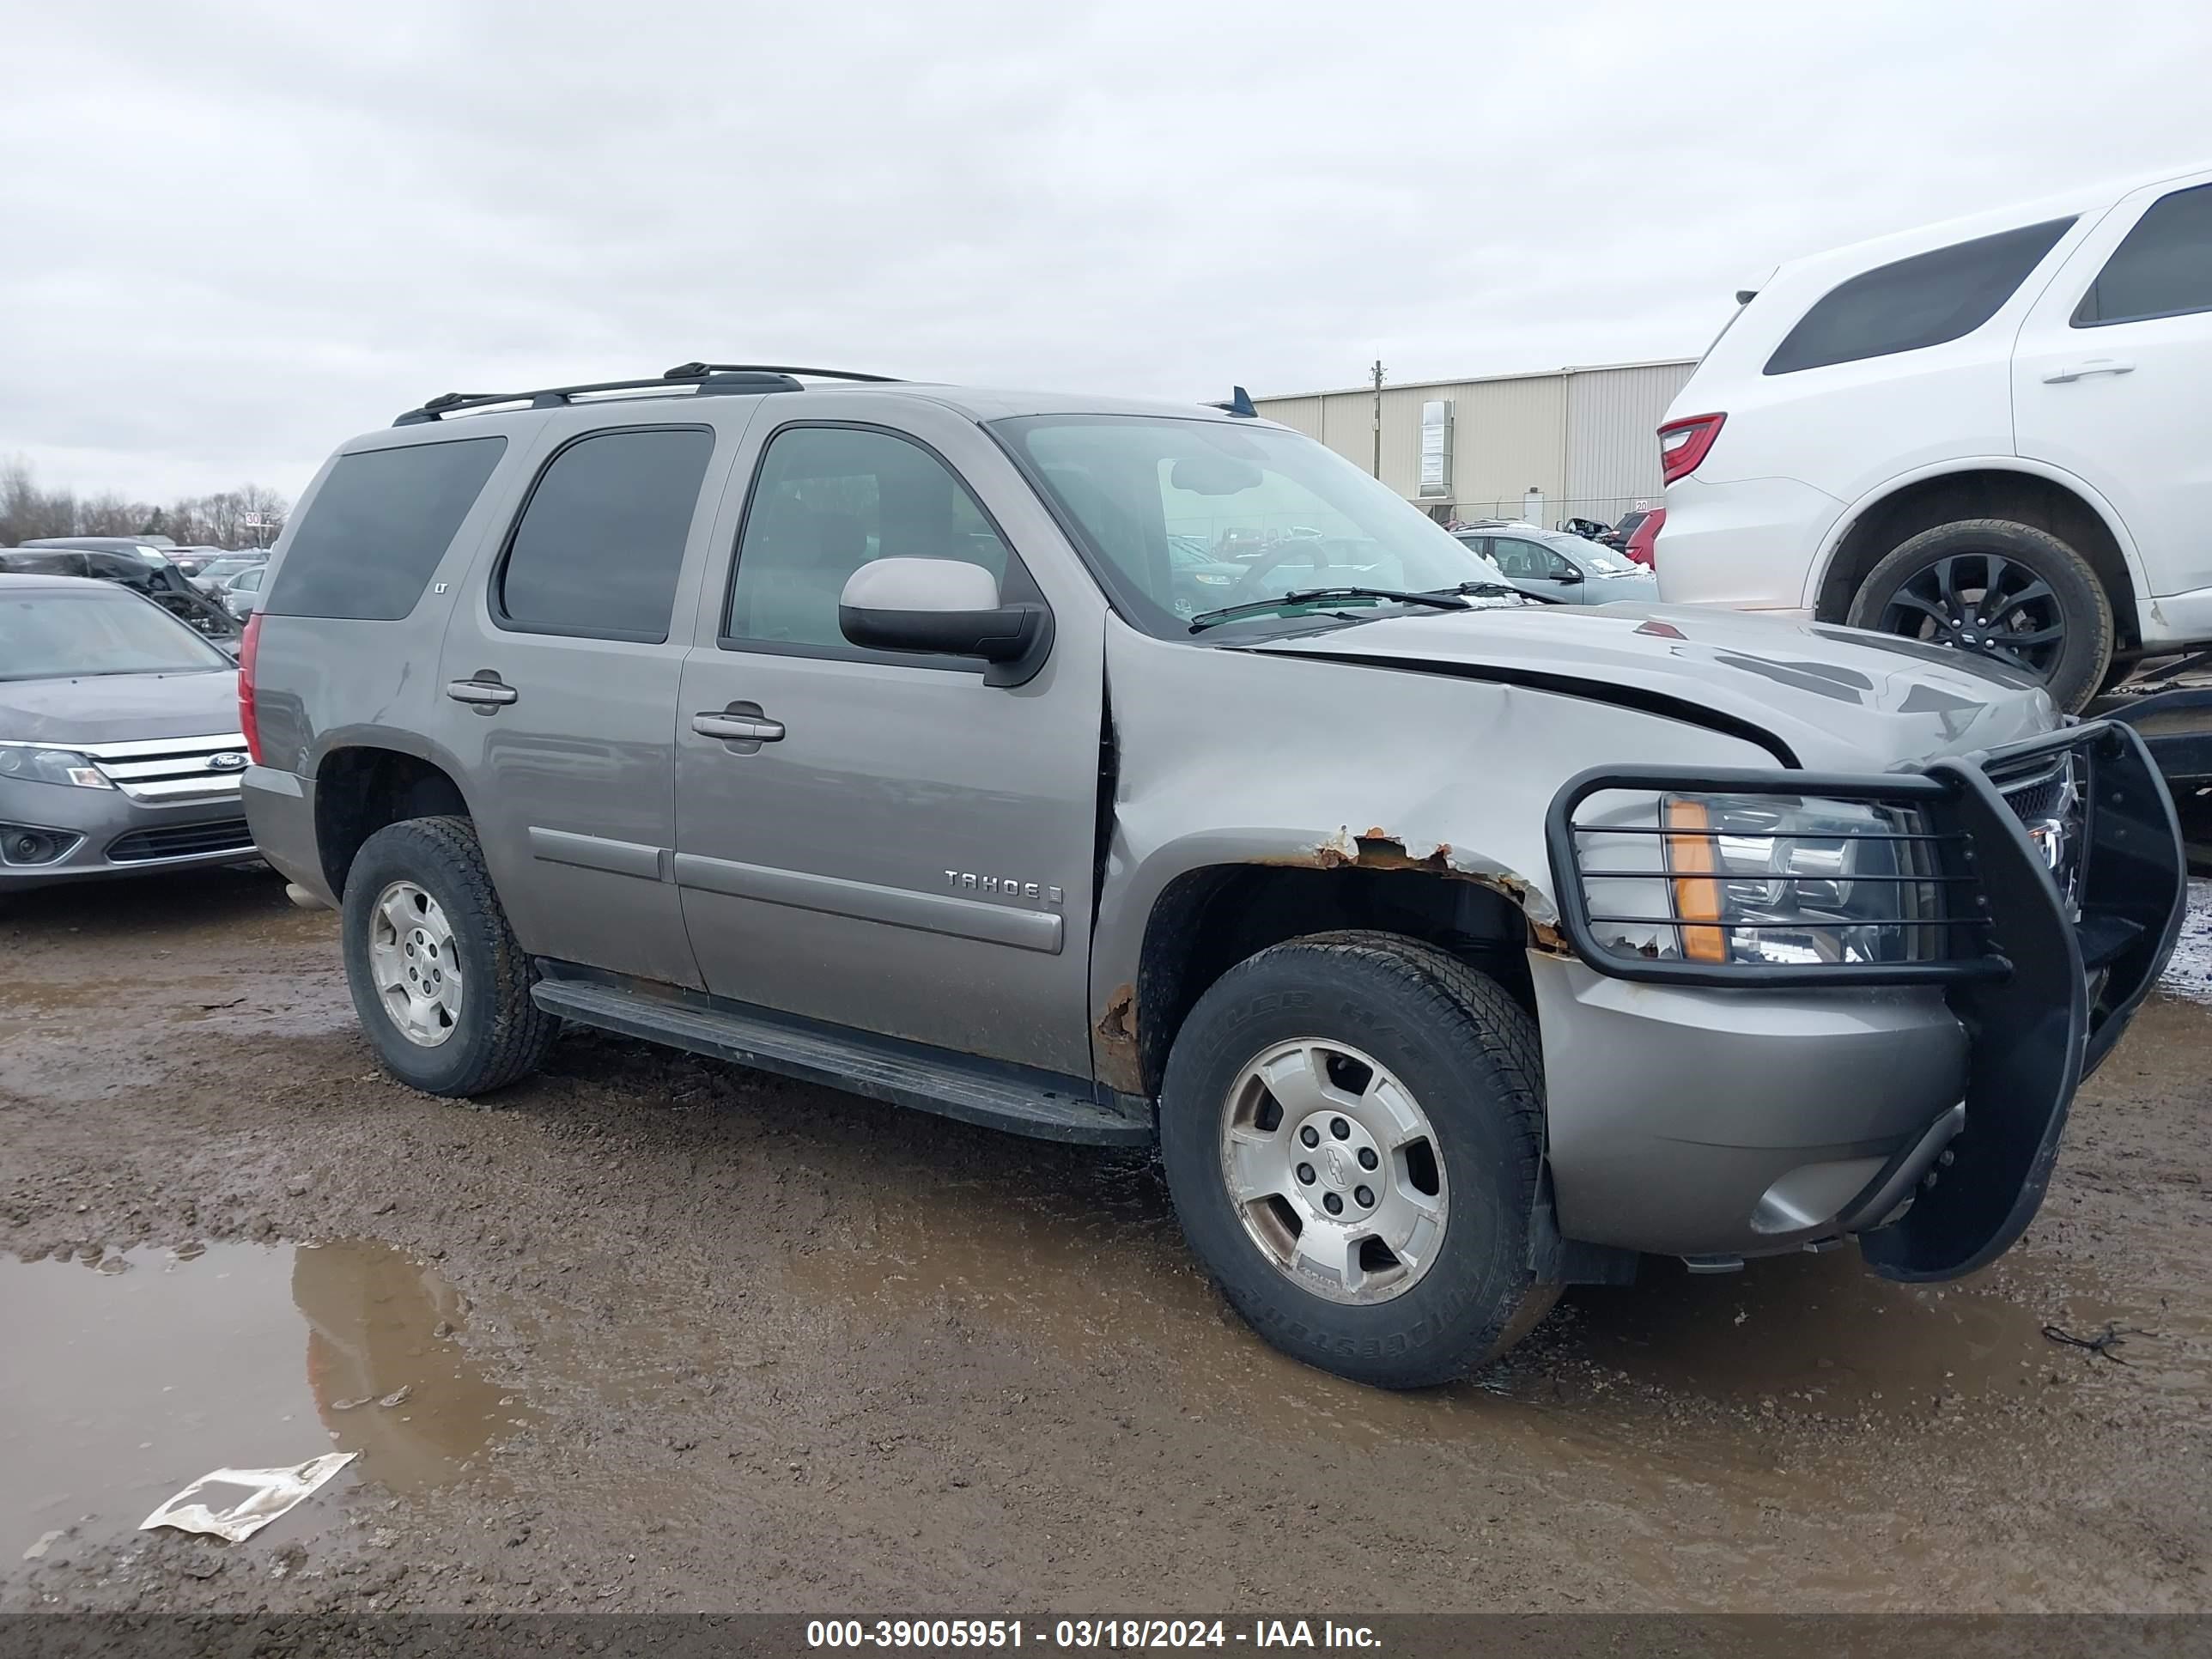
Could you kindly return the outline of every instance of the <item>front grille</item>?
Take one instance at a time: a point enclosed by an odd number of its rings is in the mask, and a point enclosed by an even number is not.
[[[1986,773],[2028,832],[2058,885],[2071,915],[2076,916],[2086,839],[2084,757],[2075,748],[1995,761]]]
[[[107,859],[113,863],[146,862],[227,851],[250,851],[253,844],[247,821],[239,818],[131,831],[118,838],[107,849]]]
[[[168,803],[237,796],[247,757],[243,734],[234,732],[75,746],[93,758],[101,772],[123,793],[138,800]]]
[[[2065,805],[2073,768],[2071,751],[2055,757],[2041,757],[2017,776],[2007,776],[2003,769],[1992,769],[1991,778],[2016,815],[2027,823],[2051,816]]]

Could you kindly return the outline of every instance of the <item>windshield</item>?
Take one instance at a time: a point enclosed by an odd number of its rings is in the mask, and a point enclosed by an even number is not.
[[[1322,445],[1289,430],[1195,419],[1097,415],[1018,417],[993,423],[1021,465],[1057,507],[1121,614],[1158,638],[1188,639],[1192,617],[1305,590],[1352,587],[1431,592],[1500,580],[1498,569],[1399,496]],[[1401,601],[1364,598],[1320,602],[1324,617],[1300,605],[1237,618],[1218,630],[1224,635],[1338,625],[1340,609],[1351,621],[1407,611]],[[1473,603],[1517,605],[1524,601],[1511,593],[1475,597]]]
[[[119,588],[82,591],[42,590],[0,593],[0,680],[25,680],[107,675],[204,672],[234,667],[230,659],[157,606]]]

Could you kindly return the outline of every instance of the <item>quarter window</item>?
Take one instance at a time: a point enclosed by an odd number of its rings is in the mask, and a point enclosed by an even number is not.
[[[703,428],[640,428],[590,434],[562,448],[541,473],[516,524],[499,578],[495,611],[500,625],[514,630],[656,642],[667,640],[678,578],[714,443],[714,432]]]
[[[2126,236],[2087,291],[2071,321],[2074,327],[2090,327],[2212,311],[2212,184],[2171,192],[2153,204]]]
[[[2071,216],[1962,242],[1877,267],[1839,283],[1815,303],[1784,339],[1765,367],[1765,374],[1775,375],[1922,349],[1963,337],[1990,320],[2075,222]]]
[[[297,525],[264,610],[274,614],[366,620],[397,620],[410,612],[507,447],[504,436],[487,436],[354,453],[337,459]]]
[[[901,556],[962,561],[986,567],[1006,590],[1010,563],[1018,586],[1025,576],[971,492],[933,453],[907,439],[870,428],[801,426],[780,431],[767,447],[748,507],[724,630],[725,638],[806,653],[878,658],[847,642],[838,625],[838,602],[847,581],[862,565],[878,558]]]

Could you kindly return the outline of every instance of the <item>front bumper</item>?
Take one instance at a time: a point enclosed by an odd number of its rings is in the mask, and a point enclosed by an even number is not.
[[[12,890],[74,881],[156,873],[246,861],[258,855],[234,787],[203,796],[156,802],[138,800],[120,790],[78,787],[40,781],[0,781],[0,890]],[[66,847],[59,854],[19,861],[9,854],[17,836],[9,831],[26,832],[44,842],[40,854],[57,843]]]
[[[1836,782],[1867,789],[1940,783],[1946,818],[1963,836],[1990,918],[1989,953],[1963,972],[1845,969],[1702,968],[1672,961],[1626,964],[1598,945],[1562,828],[1596,787],[1698,788],[1714,781],[1629,768],[1576,780],[1554,806],[1553,863],[1564,927],[1577,957],[1530,956],[1545,1045],[1552,1178],[1560,1231],[1571,1240],[1695,1257],[1764,1255],[1855,1233],[1875,1270],[1897,1280],[1950,1279],[1988,1263],[2016,1240],[2040,1206],[2075,1090],[2117,1042],[2172,951],[2185,898],[2181,847],[2172,803],[2138,735],[2103,721],[1886,779],[1820,780],[1784,771],[1731,775],[1724,787],[1814,793]],[[2073,747],[2089,778],[2075,921],[2043,855],[1990,775]]]

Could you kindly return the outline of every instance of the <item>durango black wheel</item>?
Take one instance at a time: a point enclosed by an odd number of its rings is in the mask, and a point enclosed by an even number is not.
[[[2043,683],[2060,706],[2076,713],[2101,687],[2114,647],[2114,626],[2110,601],[2087,562],[2064,542],[2040,529],[2008,520],[1977,519],[1936,526],[1908,539],[1881,561],[1862,583],[1849,612],[1850,623],[1929,644],[1947,646],[2004,665]]]

